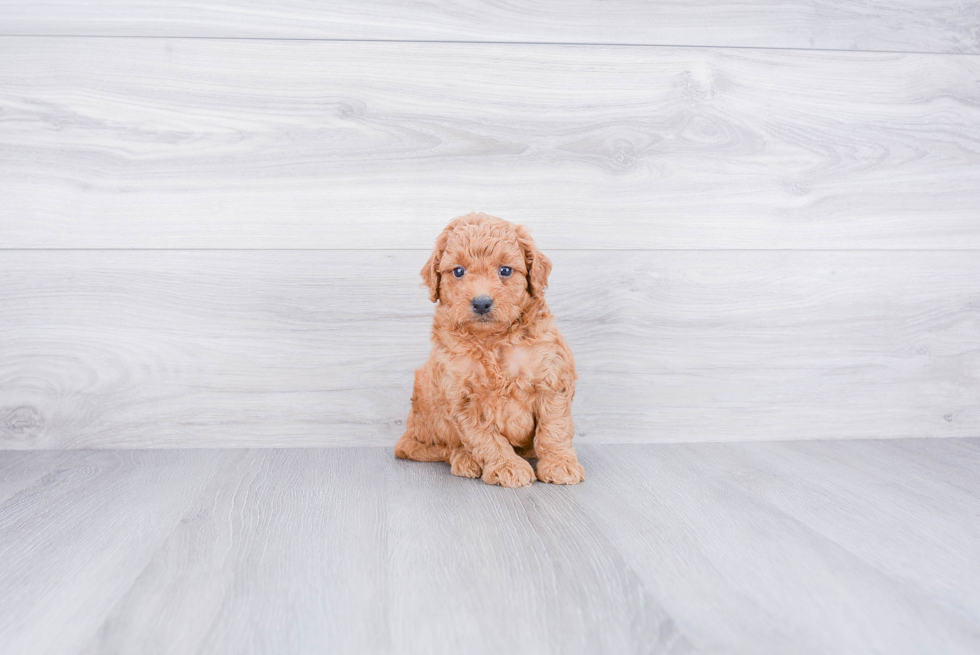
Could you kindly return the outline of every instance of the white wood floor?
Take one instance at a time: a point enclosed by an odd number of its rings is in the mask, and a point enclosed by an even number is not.
[[[447,465],[397,461],[388,448],[223,450],[219,449],[3,452],[0,462],[0,651],[11,654],[132,653],[616,653],[976,653],[980,647],[980,439],[583,446],[587,480],[576,488],[537,484],[516,492],[450,476]]]

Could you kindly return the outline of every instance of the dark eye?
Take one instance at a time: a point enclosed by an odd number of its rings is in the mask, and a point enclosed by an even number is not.
[[[458,266],[452,269],[453,274],[456,278],[460,278],[464,276],[465,270],[462,266]]]
[[[507,266],[501,266],[498,272],[501,277],[510,277],[513,272],[512,268]]]

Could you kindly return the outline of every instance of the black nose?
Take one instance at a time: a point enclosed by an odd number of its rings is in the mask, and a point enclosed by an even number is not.
[[[473,299],[471,303],[474,312],[479,315],[487,314],[491,309],[493,305],[493,300],[488,296],[480,296]]]

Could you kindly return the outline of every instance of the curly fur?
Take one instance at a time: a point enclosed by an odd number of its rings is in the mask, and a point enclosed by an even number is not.
[[[397,458],[449,462],[453,475],[482,478],[483,482],[510,487],[530,485],[535,479],[560,484],[576,484],[585,478],[572,444],[574,432],[571,412],[576,376],[572,354],[555,325],[543,298],[552,262],[537,250],[527,228],[485,214],[471,213],[452,220],[437,239],[433,253],[420,273],[432,302],[437,303],[432,330],[432,350],[428,361],[417,371],[406,431],[394,448]],[[471,302],[477,296],[489,296],[493,301],[492,311],[482,316],[473,311]],[[499,275],[501,265],[514,269],[510,278]],[[460,265],[466,272],[459,280],[451,272]],[[526,459],[537,458],[536,471]]]

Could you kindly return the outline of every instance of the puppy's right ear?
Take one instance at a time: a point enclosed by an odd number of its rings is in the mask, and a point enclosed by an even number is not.
[[[429,289],[429,300],[434,303],[439,300],[439,287],[441,276],[439,270],[442,256],[448,243],[449,235],[451,231],[450,226],[447,226],[439,236],[436,241],[435,247],[432,254],[420,272],[423,282]]]

